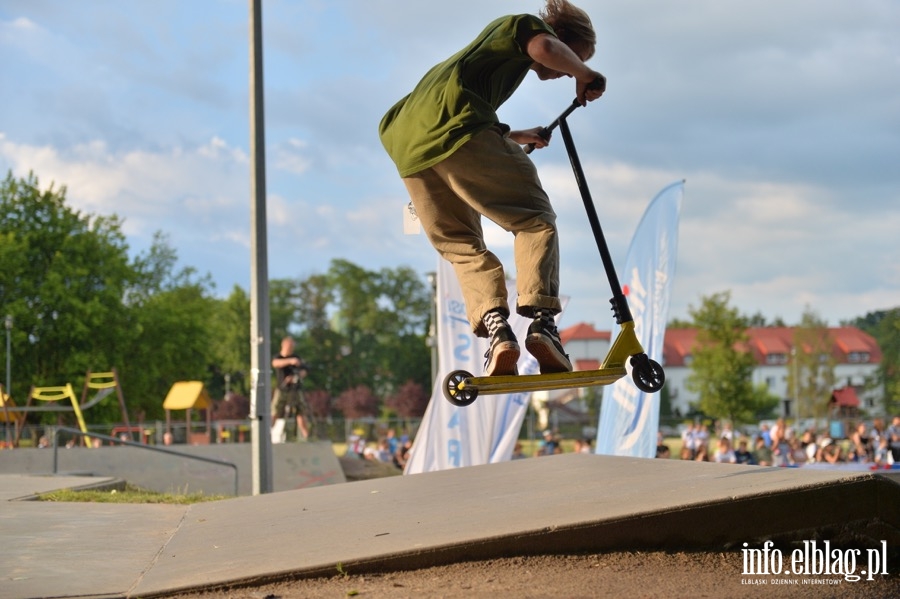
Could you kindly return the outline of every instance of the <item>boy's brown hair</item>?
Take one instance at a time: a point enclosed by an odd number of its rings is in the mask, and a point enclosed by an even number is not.
[[[596,43],[596,35],[590,19],[586,12],[565,0],[547,0],[546,6],[539,14],[540,18],[552,28],[560,40],[571,48],[578,50],[583,49],[587,50],[587,58],[593,56]]]

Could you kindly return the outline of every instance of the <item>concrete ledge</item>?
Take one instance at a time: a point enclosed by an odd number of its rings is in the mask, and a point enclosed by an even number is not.
[[[92,449],[82,447],[58,449],[58,472],[63,473],[120,478],[140,487],[162,493],[203,493],[207,495],[235,495],[235,471],[230,467],[180,457],[131,446],[103,447]],[[347,482],[330,442],[273,444],[273,491],[284,491]],[[195,445],[175,445],[167,448],[189,455],[222,460],[236,465],[238,474],[238,495],[252,495],[252,479],[251,444],[234,444]],[[0,462],[0,474],[27,474],[40,475],[53,474],[53,449],[21,448],[3,452],[3,458]]]

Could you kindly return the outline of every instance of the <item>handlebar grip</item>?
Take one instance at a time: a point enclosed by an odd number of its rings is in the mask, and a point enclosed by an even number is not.
[[[606,78],[600,74],[598,77],[593,80],[590,84],[588,84],[587,88],[593,90],[600,90],[605,92],[606,88]]]
[[[544,138],[545,140],[549,141],[551,133],[552,133],[550,129],[543,127],[539,133],[540,137]],[[525,153],[528,154],[532,153],[535,148],[536,147],[534,143],[528,143],[525,149]]]

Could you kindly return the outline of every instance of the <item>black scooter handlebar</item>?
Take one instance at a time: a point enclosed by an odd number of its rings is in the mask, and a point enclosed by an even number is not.
[[[577,108],[581,106],[577,98],[566,108],[566,110],[549,125],[543,128],[540,133],[541,137],[548,139],[553,130],[558,127],[561,120],[567,117]],[[600,89],[605,91],[606,87],[606,81],[605,77],[601,76],[588,85],[588,89]],[[535,149],[535,144],[531,143],[526,146],[524,153],[529,154]]]

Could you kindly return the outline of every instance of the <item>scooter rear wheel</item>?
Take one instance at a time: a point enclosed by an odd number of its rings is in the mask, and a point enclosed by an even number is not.
[[[478,388],[459,388],[460,383],[473,377],[469,372],[462,370],[457,370],[449,373],[444,379],[442,389],[445,398],[453,405],[459,407],[464,407],[472,404],[476,399],[478,395]]]
[[[663,369],[660,364],[650,358],[645,354],[640,354],[631,357],[632,373],[632,377],[636,386],[642,391],[649,393],[654,393],[661,390],[665,382],[665,374]]]

